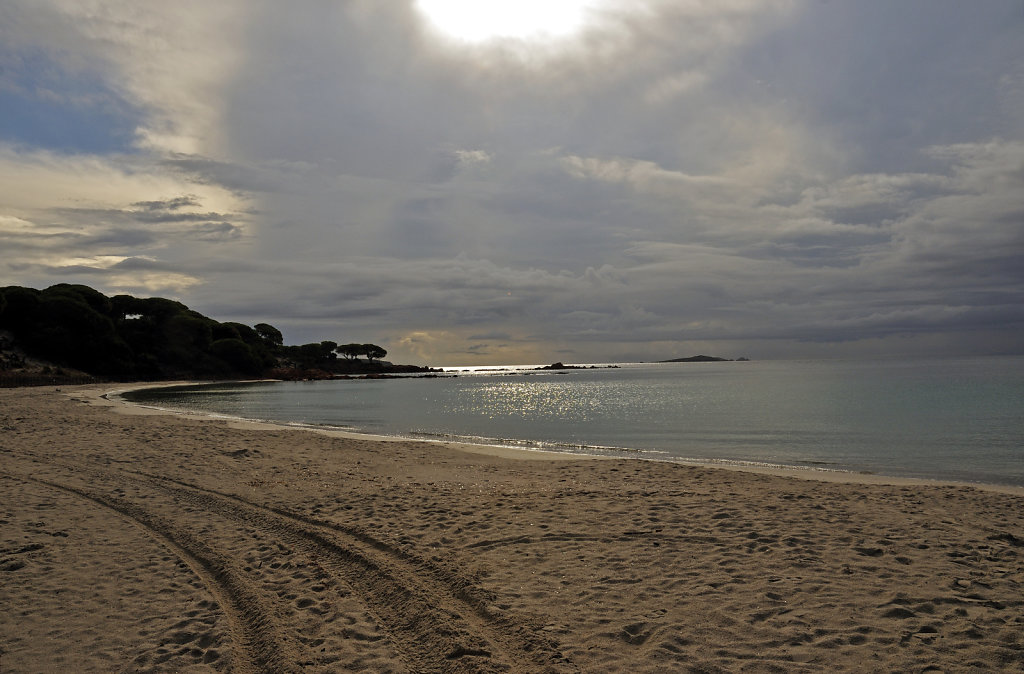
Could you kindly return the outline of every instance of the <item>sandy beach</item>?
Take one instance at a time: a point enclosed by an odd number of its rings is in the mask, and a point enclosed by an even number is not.
[[[1024,495],[1020,491],[873,479],[856,482],[817,479],[630,460],[601,460],[507,452],[474,452],[446,444],[381,440],[150,413],[99,398],[108,388],[0,389],[0,672],[205,672],[646,672],[1021,671],[1024,667]]]

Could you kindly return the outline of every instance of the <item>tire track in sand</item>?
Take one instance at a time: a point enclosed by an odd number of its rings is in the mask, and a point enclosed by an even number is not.
[[[232,635],[233,651],[232,671],[240,672],[299,672],[288,654],[292,649],[280,639],[272,618],[264,603],[229,561],[185,530],[127,500],[87,489],[33,477],[8,475],[14,479],[30,481],[83,498],[111,510],[140,526],[172,551],[203,583],[227,617]]]
[[[531,627],[503,614],[472,585],[422,559],[350,527],[321,521],[171,478],[133,472],[122,477],[162,489],[176,499],[212,513],[253,526],[287,543],[354,590],[393,639],[393,643],[416,672],[479,672],[500,671],[555,672],[576,670],[548,636],[538,636]]]

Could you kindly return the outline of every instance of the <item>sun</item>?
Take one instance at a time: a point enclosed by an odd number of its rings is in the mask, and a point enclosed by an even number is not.
[[[564,38],[580,31],[586,22],[588,11],[596,4],[596,0],[416,0],[416,7],[436,29],[454,39],[472,43],[480,43],[498,39],[540,40]]]

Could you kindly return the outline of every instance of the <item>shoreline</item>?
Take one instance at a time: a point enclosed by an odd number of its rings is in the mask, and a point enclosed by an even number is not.
[[[215,413],[155,407],[129,401],[120,394],[143,389],[225,383],[248,383],[252,381],[278,381],[274,380],[247,380],[243,382],[211,382],[181,381],[164,383],[158,382],[142,382],[138,385],[104,392],[98,397],[113,403],[120,403],[122,407],[150,410],[154,413],[226,421],[234,427],[256,429],[292,429],[324,434],[330,436],[386,442],[420,442],[436,444],[461,451],[522,460],[596,460],[623,459],[682,465],[826,482],[853,484],[907,486],[966,486],[999,493],[1024,496],[1024,486],[964,480],[889,475],[882,473],[870,473],[841,469],[794,466],[740,460],[664,459],[641,456],[618,456],[545,450],[536,448],[432,439],[409,436],[390,436],[346,430],[228,416]],[[108,399],[108,395],[118,396],[116,400]]]
[[[108,387],[87,386],[64,390],[0,390],[0,604],[0,669],[6,673],[53,671],[224,672],[296,671],[453,672],[804,672],[1020,670],[1024,661],[1024,497],[962,485],[829,482],[655,461],[558,455],[556,461],[468,452],[442,443],[336,435],[144,410],[99,397]]]
[[[341,429],[244,418],[214,413],[158,407],[131,402],[119,396],[126,392],[151,388],[162,388],[164,384],[148,383],[142,386],[97,393],[101,388],[77,393],[88,393],[95,401],[104,400],[116,413],[146,415],[165,415],[204,420],[225,422],[229,427],[241,430],[289,430],[307,432],[331,437],[379,442],[414,443],[419,442],[438,445],[470,453],[475,453],[512,459],[529,460],[548,460],[595,459],[612,458],[585,454],[574,454],[541,450],[399,436],[388,436]],[[207,382],[172,382],[166,386],[200,385]],[[111,394],[118,398],[110,399]]]

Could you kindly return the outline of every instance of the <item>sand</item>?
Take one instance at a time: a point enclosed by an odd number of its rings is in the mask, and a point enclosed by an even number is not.
[[[645,672],[1022,671],[1024,660],[1024,493],[928,483],[860,484],[640,461],[476,453],[438,443],[394,442],[167,415],[126,415],[88,389],[0,389],[0,671],[471,672]]]

